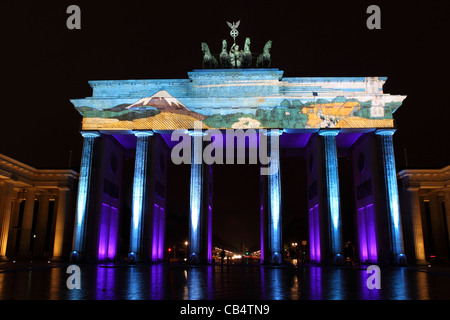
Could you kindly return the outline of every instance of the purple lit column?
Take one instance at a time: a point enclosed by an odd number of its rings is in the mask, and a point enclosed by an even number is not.
[[[164,257],[164,245],[165,225],[165,211],[163,207],[160,207],[159,214],[160,215],[159,220],[159,229],[158,236],[159,234],[158,245],[158,259],[159,261],[163,261]]]
[[[212,165],[209,165],[206,169],[208,172],[208,186],[207,190],[208,190],[207,194],[208,198],[207,205],[208,210],[207,223],[207,259],[208,263],[212,263],[212,222],[213,216],[212,218],[213,212],[212,213],[213,199],[213,188],[212,169]]]
[[[340,131],[336,130],[322,130],[318,132],[323,139],[323,149],[325,171],[324,169],[325,177],[326,203],[329,231],[330,253],[334,262],[341,263],[342,261],[342,242],[340,208],[339,181],[338,170],[338,161],[337,156],[336,137]]]
[[[150,131],[139,131],[134,133],[137,139],[136,148],[135,167],[134,171],[133,184],[132,207],[131,227],[130,234],[130,249],[129,258],[130,260],[139,261],[143,259],[143,252],[142,248],[143,244],[143,235],[144,217],[146,205],[146,194],[147,174],[148,162],[147,164],[148,152],[148,145],[150,137],[154,134]]]
[[[360,261],[363,263],[367,262],[372,263],[376,263],[378,256],[377,246],[376,225],[375,213],[373,204],[369,204],[369,205],[358,208],[356,217],[358,234],[358,244]]]
[[[402,233],[402,229],[400,217],[399,198],[398,193],[397,178],[393,145],[393,135],[396,129],[382,129],[375,131],[379,138],[379,142],[381,146],[384,177],[386,195],[387,210],[390,224],[391,246],[391,251],[394,257],[395,263],[406,263],[406,258],[404,254],[404,250]]]
[[[117,250],[118,230],[119,217],[118,216],[118,209],[114,207],[110,207],[110,218],[109,231],[108,246],[108,250],[107,257],[112,260],[116,255]]]
[[[318,203],[309,209],[309,222],[310,256],[311,261],[318,262],[322,261],[321,260],[320,235],[320,231],[319,212]]]
[[[109,204],[102,203],[101,207],[100,216],[100,222],[98,246],[98,260],[106,260],[108,256],[107,257],[108,249],[108,245],[110,226],[111,210]]]
[[[153,227],[152,250],[152,261],[156,262],[157,261],[162,261],[163,259],[164,251],[163,253],[164,247],[164,237],[165,223],[164,208],[154,203],[153,210]]]

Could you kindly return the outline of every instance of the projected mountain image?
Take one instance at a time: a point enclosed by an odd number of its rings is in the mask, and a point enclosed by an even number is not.
[[[194,128],[194,121],[202,121],[206,119],[204,115],[191,111],[179,101],[164,90],[162,90],[149,97],[143,98],[129,105],[125,104],[118,105],[110,109],[102,110],[98,110],[87,107],[82,107],[77,109],[83,114],[83,128],[88,130],[99,129],[156,129],[162,130],[184,128]]]
[[[108,109],[99,110],[92,107],[83,106],[77,108],[83,116],[83,130],[99,130],[103,129],[118,130],[142,130],[149,129],[162,130],[193,129],[195,121],[201,121],[203,129],[214,128],[222,129],[231,128],[237,129],[260,128],[290,128],[294,129],[311,128],[344,128],[379,127],[393,127],[392,111],[398,107],[398,103],[386,103],[382,108],[383,114],[374,118],[371,114],[372,101],[361,101],[340,96],[330,100],[320,99],[316,101],[301,101],[297,99],[284,99],[273,106],[258,107],[251,113],[242,111],[238,108],[223,108],[221,112],[208,116],[191,110],[165,90],[161,90],[150,96],[142,98],[130,104],[120,104]]]

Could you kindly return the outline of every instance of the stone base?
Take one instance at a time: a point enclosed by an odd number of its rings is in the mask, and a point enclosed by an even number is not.
[[[55,262],[59,262],[63,261],[63,257],[61,256],[53,256],[50,260],[50,261]]]
[[[416,260],[414,264],[417,265],[428,265],[429,263],[429,262],[423,259],[424,260]]]
[[[72,253],[71,251],[70,258],[70,262],[76,262],[80,261],[80,256],[78,252],[77,251],[73,251]]]
[[[191,253],[189,257],[189,264],[194,265],[200,264],[198,263],[200,262],[197,254],[195,253]]]
[[[399,254],[395,259],[395,264],[402,266],[406,266],[407,264],[407,260],[405,255],[403,254]]]
[[[137,256],[136,258],[136,253],[132,252],[131,251],[128,255],[128,263],[131,264],[136,264]]]

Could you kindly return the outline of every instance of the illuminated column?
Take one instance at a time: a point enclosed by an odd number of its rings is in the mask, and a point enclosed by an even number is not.
[[[207,249],[207,259],[208,263],[212,263],[212,207],[209,203],[208,208],[208,230]]]
[[[340,210],[339,178],[338,173],[338,165],[336,141],[336,137],[340,131],[337,130],[319,130],[319,135],[323,137],[324,155],[324,164],[325,168],[324,172],[325,176],[326,204],[328,219],[330,243],[330,253],[335,262],[340,263],[342,262],[342,236]]]
[[[406,263],[406,258],[404,254],[404,250],[402,234],[402,228],[400,218],[399,200],[397,182],[394,151],[393,146],[393,135],[396,129],[382,129],[375,132],[379,136],[382,153],[382,158],[386,195],[386,199],[388,214],[390,221],[391,251],[394,257],[396,263]]]
[[[47,226],[49,206],[49,199],[50,195],[47,191],[40,196],[39,202],[39,208],[37,220],[36,233],[36,239],[33,252],[35,256],[40,256],[41,258],[44,254],[45,248],[45,242],[47,231]]]
[[[152,226],[153,230],[152,235],[152,250],[151,255],[153,263],[154,262],[158,261],[159,255],[159,242],[160,222],[160,209],[159,205],[155,204],[154,203],[153,210],[153,222]]]
[[[159,230],[158,235],[159,233],[158,246],[158,257],[159,261],[163,261],[164,259],[164,245],[165,225],[165,209],[162,207],[160,207],[159,214],[160,215],[159,222]]]
[[[446,220],[447,226],[447,230],[450,231],[450,188],[446,188],[445,190],[444,188],[445,210]],[[450,232],[448,232],[448,239],[450,245]]]
[[[414,242],[416,261],[419,262],[425,262],[425,258],[424,241],[423,233],[422,220],[420,206],[419,196],[418,194],[419,188],[415,188],[409,187],[407,190],[410,203],[410,207],[411,213],[412,223],[414,238]]]
[[[95,143],[100,134],[96,132],[81,132],[84,139],[82,156],[79,180],[75,222],[73,240],[73,250],[71,254],[71,260],[78,260],[84,252],[87,216],[90,204],[91,180],[93,160],[95,151],[94,148]]]
[[[70,189],[68,188],[60,187],[59,190],[58,204],[56,216],[55,233],[54,237],[53,254],[52,260],[58,261],[62,259],[63,248],[64,232],[67,204],[67,196]]]
[[[208,173],[208,177],[207,198],[207,207],[208,209],[207,218],[207,261],[208,263],[212,263],[212,222],[213,216],[212,218],[213,213],[212,210],[213,202],[212,204],[213,199],[212,174],[212,165],[209,165],[206,169]]]
[[[143,256],[142,245],[143,247],[143,228],[144,224],[143,222],[146,205],[146,187],[148,163],[147,164],[148,156],[148,143],[151,136],[153,136],[153,132],[149,131],[143,131],[134,133],[137,138],[135,164],[133,183],[132,214],[130,236],[130,249],[129,258],[136,260],[142,260]]]
[[[280,171],[279,139],[279,138],[283,131],[276,129],[270,129],[266,134],[271,137],[268,140],[268,146],[270,161],[270,167],[274,169],[270,171],[267,178],[268,188],[268,226],[269,246],[270,262],[276,264],[282,263],[282,236],[281,213],[281,194]]]
[[[202,157],[203,149],[203,132],[199,130],[189,131],[191,138],[191,164],[190,187],[190,225],[189,229],[190,247],[191,250],[189,259],[190,263],[195,264],[201,262],[201,241],[202,237],[201,232],[202,215],[203,179],[203,161]]]
[[[267,229],[267,190],[267,176],[260,175],[260,263],[263,264],[267,262],[265,259],[266,255],[266,252],[268,248]]]
[[[434,251],[435,257],[437,262],[445,262],[449,260],[448,244],[444,222],[444,213],[442,209],[441,200],[439,196],[437,191],[428,193],[429,201],[429,205],[431,222],[431,226],[433,242]]]
[[[12,209],[11,211],[9,235],[8,235],[6,251],[6,257],[11,257],[16,256],[17,252],[16,247],[18,236],[18,230],[13,227],[19,225],[19,214],[21,206],[22,201],[24,201],[23,197],[25,193],[17,192],[17,197],[15,197],[14,191],[13,194]],[[21,193],[23,194],[21,197]]]
[[[33,219],[35,203],[35,189],[30,187],[27,191],[25,204],[22,223],[19,250],[19,256],[23,258],[27,258],[30,253],[30,246],[31,234]]]
[[[0,260],[6,260],[6,251],[7,247],[10,224],[11,218],[11,210],[13,191],[14,184],[8,181],[4,181],[0,187]]]
[[[153,262],[159,261],[163,261],[164,257],[164,241],[165,221],[164,208],[160,206],[155,203],[153,207],[153,226],[152,249],[152,254],[151,254]]]

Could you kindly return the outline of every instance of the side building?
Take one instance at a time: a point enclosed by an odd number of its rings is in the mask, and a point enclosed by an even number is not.
[[[36,169],[0,153],[0,260],[50,260],[66,260],[71,250],[73,233],[75,198],[77,187],[78,174],[72,170]]]
[[[441,263],[446,264],[450,263],[450,165],[440,169],[409,169],[403,170],[398,173],[400,202],[403,209],[402,215],[403,219],[405,244],[405,250],[411,261],[415,261],[420,264],[427,263]]]

